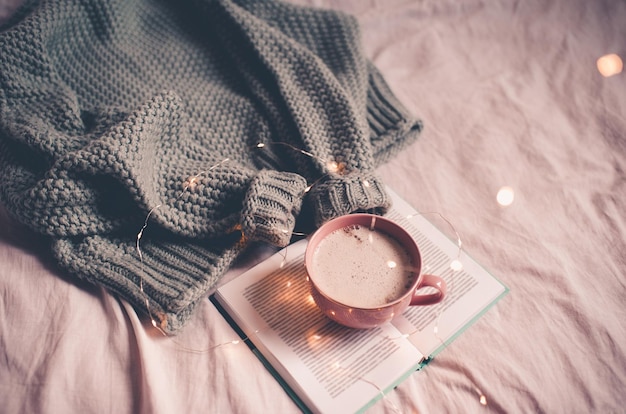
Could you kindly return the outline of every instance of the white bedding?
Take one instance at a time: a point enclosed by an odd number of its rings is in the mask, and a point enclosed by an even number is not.
[[[619,0],[483,0],[424,0],[362,1],[298,0],[298,3],[342,9],[357,16],[362,26],[364,48],[403,103],[425,122],[425,132],[414,145],[379,170],[386,182],[420,211],[438,211],[452,222],[462,237],[464,249],[510,288],[510,293],[446,349],[422,372],[415,373],[369,411],[373,413],[410,412],[548,412],[552,413],[625,412],[626,401],[626,73],[604,78],[596,67],[597,58],[614,52],[626,60],[626,2]],[[233,344],[236,335],[207,299],[180,335],[166,339],[138,317],[132,308],[102,289],[62,276],[45,252],[45,241],[12,222],[3,210],[0,218],[0,406],[9,413],[110,412],[174,413],[191,412],[295,412],[298,408],[243,343]],[[232,278],[271,252],[266,247],[251,251],[226,278]],[[513,203],[505,208],[496,203],[496,193],[505,185],[516,191]],[[0,0],[0,18],[6,18],[16,1]],[[481,392],[486,398],[486,407],[479,402]]]

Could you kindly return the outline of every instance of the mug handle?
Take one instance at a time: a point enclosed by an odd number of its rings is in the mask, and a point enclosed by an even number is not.
[[[447,292],[447,286],[445,280],[438,276],[426,274],[422,275],[422,281],[414,293],[410,302],[410,306],[421,305],[432,305],[441,302],[444,298]],[[426,286],[434,288],[438,290],[438,292],[429,294],[421,295],[417,294],[417,291],[421,288]]]

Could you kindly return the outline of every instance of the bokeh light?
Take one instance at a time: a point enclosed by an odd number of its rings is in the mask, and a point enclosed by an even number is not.
[[[463,269],[463,266],[461,262],[457,259],[456,259],[451,262],[450,267],[453,271],[459,271]]]
[[[514,189],[508,186],[503,186],[505,187],[501,187],[497,194],[497,201],[500,205],[505,207],[509,206],[513,203],[514,199]]]
[[[621,58],[616,54],[608,54],[601,57],[597,60],[597,66],[598,70],[604,77],[608,77],[616,75],[622,72],[623,67],[623,63]]]

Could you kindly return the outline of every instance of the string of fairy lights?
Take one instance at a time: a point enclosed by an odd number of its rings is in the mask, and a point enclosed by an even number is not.
[[[203,349],[196,349],[185,346],[166,334],[154,318],[148,297],[144,290],[143,267],[143,255],[141,247],[141,240],[153,214],[162,207],[162,203],[152,208],[145,217],[144,223],[136,237],[136,250],[142,265],[142,273],[139,283],[140,291],[144,298],[146,310],[152,326],[176,345],[177,349],[190,353],[201,354],[209,352],[228,345],[237,345],[248,340],[248,337],[234,339],[216,344]],[[328,175],[337,174],[341,175],[346,173],[345,164],[322,158],[288,143],[280,142],[275,142],[270,144],[258,143],[255,148],[261,150],[265,149],[268,145],[279,145],[287,147],[317,161],[326,166],[328,173],[319,178],[304,189],[304,194]],[[432,214],[438,216],[451,228],[455,236],[457,247],[457,253],[450,263],[450,267],[454,272],[462,270],[461,254],[463,246],[460,236],[451,221],[439,212],[418,212],[405,217],[409,220],[417,216]],[[602,76],[609,77],[622,73],[623,65],[621,58],[615,54],[609,54],[600,57],[596,62],[598,70]],[[186,191],[193,190],[201,176],[230,161],[229,157],[225,158],[209,168],[189,178],[183,183],[182,190],[177,199],[182,198]],[[509,207],[515,200],[515,190],[510,186],[504,185],[497,191],[496,200],[501,207]],[[473,383],[472,388],[477,395],[479,403],[483,406],[487,406],[487,399],[484,393]],[[433,333],[443,345],[444,341],[439,335],[439,322],[441,315],[440,310],[433,328]],[[385,401],[386,396],[382,389],[375,383],[359,376],[357,379],[368,383],[378,391]],[[281,269],[287,261],[287,247],[280,251],[284,260],[279,264]],[[402,412],[391,400],[387,400],[394,412]],[[415,332],[401,335],[401,338],[411,337]],[[293,235],[308,236],[305,234],[292,232]],[[287,234],[288,229],[277,229]],[[341,369],[341,365],[337,363],[336,367]],[[454,289],[449,283],[449,290]],[[260,331],[256,329],[255,334]],[[392,340],[399,338],[388,338]],[[362,183],[367,186],[367,182]],[[241,237],[245,239],[245,234]]]
[[[136,250],[141,263],[141,276],[139,282],[139,287],[151,325],[159,332],[170,340],[179,350],[190,353],[199,354],[207,353],[228,345],[236,345],[248,341],[248,337],[236,338],[209,346],[201,349],[197,349],[186,346],[167,334],[155,319],[149,299],[144,288],[144,258],[141,246],[141,242],[152,217],[158,209],[162,208],[163,204],[158,204],[149,210],[142,226],[136,236]],[[342,175],[348,173],[343,163],[323,158],[285,142],[275,142],[270,144],[258,143],[253,148],[259,150],[264,150],[270,145],[278,145],[285,146],[308,157],[316,159],[321,165],[325,165],[328,173],[320,177],[315,181],[304,188],[303,193],[307,192],[323,179],[330,175]],[[461,238],[451,221],[439,212],[417,212],[404,217],[409,220],[420,215],[436,215],[448,225],[455,235],[457,252],[450,264],[450,268],[454,271],[460,271],[463,267],[461,260],[462,246]],[[188,191],[193,190],[201,176],[205,175],[226,163],[230,162],[230,158],[225,158],[207,169],[196,174],[185,180],[182,186],[182,190],[174,201],[179,200]],[[440,342],[445,345],[444,341],[439,335],[438,331],[442,310],[440,309],[437,315],[433,332]],[[382,389],[376,384],[362,377],[354,378],[363,381],[376,388],[384,400],[386,396]],[[283,257],[279,267],[283,268],[287,261],[287,246],[279,252]],[[486,396],[478,390],[480,403],[486,406]],[[391,340],[409,337],[418,332],[417,330],[397,338],[387,338]],[[395,412],[401,412],[390,400],[389,403]],[[301,236],[308,236],[302,233],[291,232],[292,235]],[[453,290],[453,286],[449,283],[448,290]],[[368,182],[364,180],[363,185],[368,186]],[[283,232],[289,232],[285,229],[277,229]],[[241,237],[245,242],[245,233]],[[336,367],[342,367],[338,362]],[[258,328],[254,333],[259,333]],[[345,374],[351,376],[349,372]]]
[[[248,337],[236,338],[200,349],[191,348],[177,341],[166,333],[159,325],[153,315],[149,299],[144,289],[143,266],[143,253],[141,247],[141,240],[153,214],[164,205],[158,204],[147,212],[143,225],[136,236],[136,250],[142,265],[139,287],[145,303],[145,307],[151,323],[154,328],[173,343],[177,349],[188,353],[201,354],[207,353],[228,345],[236,345],[248,341]],[[323,158],[284,142],[274,142],[270,144],[258,143],[253,147],[259,150],[264,150],[270,145],[278,145],[287,147],[306,156],[316,160],[327,169],[328,173],[321,176],[315,181],[307,185],[303,193],[309,192],[315,185],[330,175],[343,175],[347,173],[346,165],[336,161]],[[460,235],[450,220],[438,212],[431,211],[429,212],[417,212],[405,217],[409,220],[418,216],[435,215],[445,222],[450,228],[454,234],[457,250],[456,256],[450,262],[450,268],[455,272],[461,271],[463,267],[461,256],[463,245]],[[601,57],[596,61],[599,73],[606,78],[622,73],[623,64],[621,58],[615,54],[609,54]],[[194,189],[200,177],[230,161],[229,157],[225,158],[206,170],[200,172],[189,178],[183,183],[181,191],[175,201],[184,196],[185,192]],[[515,191],[511,186],[503,185],[496,194],[496,201],[502,207],[509,207],[515,200]],[[374,387],[395,413],[402,412],[386,395],[382,389],[375,383],[363,377],[354,378],[347,370],[345,374],[357,380],[362,381]],[[468,376],[468,380],[472,383],[471,389],[476,393],[479,403],[483,406],[488,405],[487,397]],[[442,313],[442,307],[438,312],[432,332],[442,345],[445,345],[445,340],[439,336],[439,326]],[[287,247],[279,252],[283,259],[278,267],[283,268],[287,261]],[[412,332],[403,334],[396,338],[387,338],[391,340],[396,340],[402,338],[408,338],[419,331]],[[307,236],[307,234],[292,232],[286,229],[277,230],[297,236]],[[449,292],[454,290],[453,283],[448,283]],[[333,368],[343,368],[338,361]],[[364,180],[363,185],[368,186],[368,182]],[[253,334],[257,334],[260,330],[256,329]],[[245,242],[245,237],[243,233],[242,238]]]
[[[145,307],[152,326],[176,345],[177,349],[190,353],[201,354],[209,352],[228,345],[237,345],[250,339],[247,337],[233,339],[225,342],[221,342],[203,349],[196,349],[188,347],[169,336],[159,325],[153,315],[149,299],[144,289],[143,266],[143,254],[141,248],[141,242],[144,232],[149,225],[151,216],[162,207],[162,203],[152,208],[145,217],[144,223],[136,237],[136,250],[142,265],[142,273],[139,284],[140,291],[144,298]],[[278,145],[287,147],[306,156],[316,160],[327,169],[328,173],[321,176],[315,181],[307,185],[303,192],[305,193],[329,175],[343,175],[347,173],[346,165],[336,161],[323,158],[284,142],[274,142],[270,144],[258,143],[253,147],[259,150],[264,150],[270,145]],[[438,217],[448,225],[454,234],[457,247],[456,257],[451,260],[450,267],[455,272],[461,271],[463,267],[461,256],[463,246],[461,238],[451,221],[440,212],[417,212],[406,217],[409,220],[417,216],[434,215]],[[603,77],[608,78],[621,73],[623,68],[623,62],[617,54],[609,54],[600,57],[596,62],[598,70]],[[230,158],[225,158],[206,170],[200,172],[189,178],[184,182],[180,193],[175,201],[184,196],[185,192],[194,189],[199,178],[222,165],[229,162]],[[502,185],[496,195],[496,201],[502,207],[506,208],[513,204],[515,197],[515,191],[510,185]],[[439,325],[442,312],[440,308],[433,329],[433,335],[445,346],[445,341],[439,336]],[[473,383],[472,390],[477,394],[479,403],[484,406],[488,405],[486,395]],[[386,395],[378,385],[360,376],[358,379],[372,385],[386,400]],[[287,247],[278,252],[283,256],[280,268],[284,266],[287,260]],[[292,232],[286,229],[276,229],[285,233],[290,233],[295,236],[308,236],[302,233]],[[406,338],[418,332],[416,331],[401,335],[400,338]],[[395,412],[401,412],[392,401],[388,400]],[[448,283],[449,292],[454,290],[453,283]],[[363,185],[368,186],[368,182],[364,180]],[[243,233],[242,238],[245,242],[245,237]],[[260,331],[256,329],[255,334]],[[394,340],[399,338],[388,338]]]

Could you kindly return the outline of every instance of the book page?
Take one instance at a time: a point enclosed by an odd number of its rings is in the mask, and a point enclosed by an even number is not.
[[[425,355],[430,357],[437,353],[465,327],[478,317],[502,295],[507,293],[507,288],[464,252],[459,250],[458,243],[448,238],[423,215],[417,214],[416,210],[388,188],[388,190],[393,199],[393,209],[386,216],[406,228],[417,242],[422,254],[423,264],[422,273],[434,274],[443,278],[447,284],[448,291],[443,301],[435,305],[410,307],[401,315],[393,320],[393,324],[404,334],[408,335],[410,341]],[[460,262],[462,268],[454,271],[451,266],[454,260]]]
[[[411,307],[388,324],[369,330],[350,329],[337,324],[324,316],[315,304],[310,294],[304,262],[304,254],[307,242],[303,240],[291,245],[218,289],[215,298],[287,385],[312,412],[355,412],[364,410],[423,365],[425,360],[435,355],[501,297],[507,293],[507,288],[470,257],[460,250],[458,244],[448,238],[427,219],[388,188],[395,204],[387,216],[401,225],[416,239],[423,257],[423,272],[440,276],[447,282],[448,292],[444,300],[436,305]],[[450,264],[456,259],[463,267],[453,269]]]
[[[391,389],[418,368],[423,358],[422,354],[399,332],[390,324],[375,329],[363,330],[346,328],[326,318],[316,306],[310,294],[303,257],[307,242],[301,240],[220,288],[216,293],[216,298],[279,374],[313,412],[357,412],[384,395],[381,393]]]

